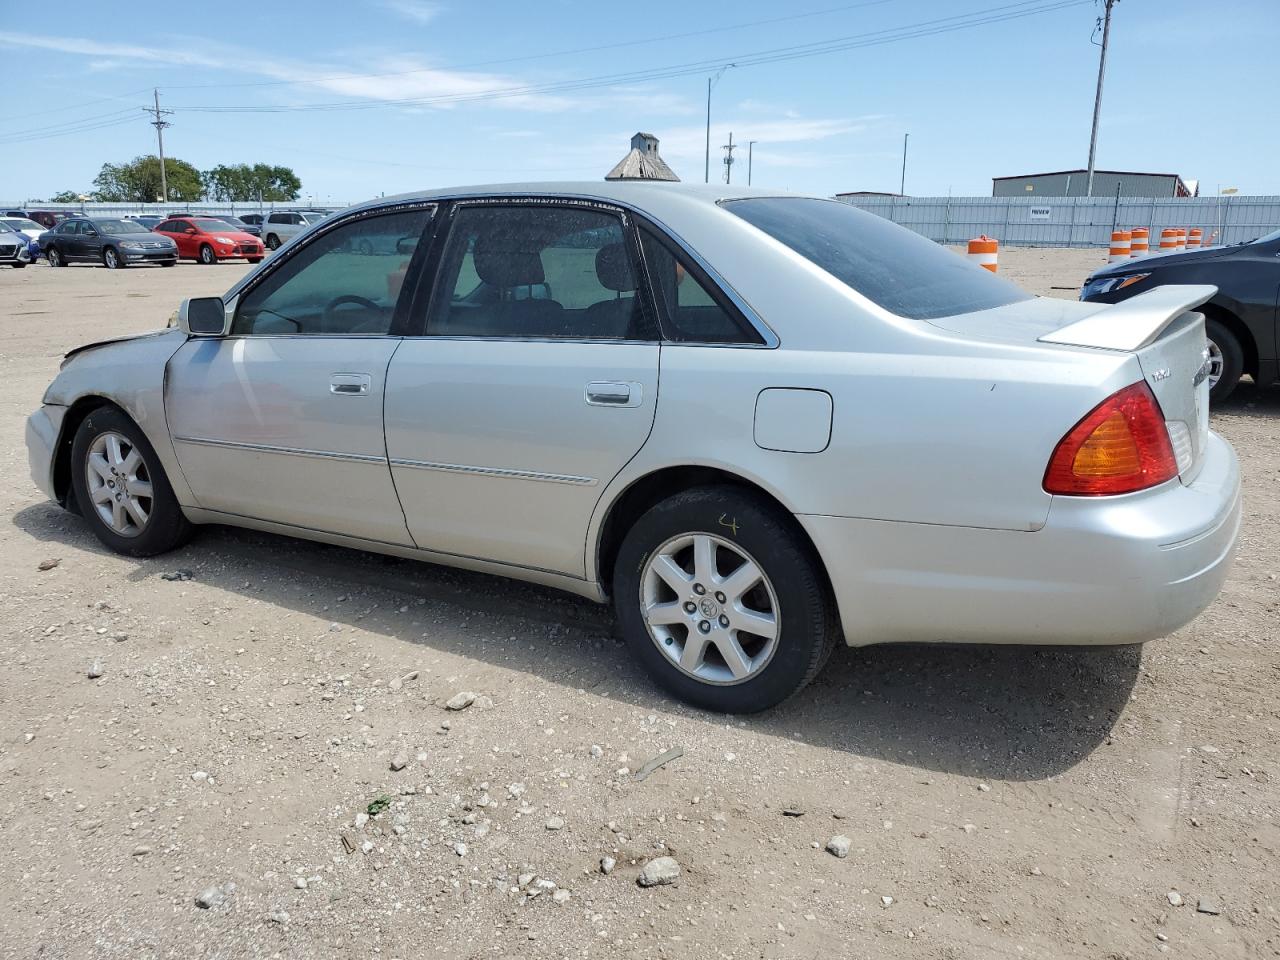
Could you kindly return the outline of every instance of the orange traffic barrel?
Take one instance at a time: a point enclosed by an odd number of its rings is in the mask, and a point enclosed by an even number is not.
[[[1131,241],[1131,231],[1112,231],[1110,245],[1109,262],[1115,262],[1130,259]]]
[[[1187,232],[1186,228],[1176,228],[1176,232],[1177,250],[1180,252],[1185,250],[1187,241]]]
[[[1202,246],[1203,232],[1201,228],[1192,228],[1189,232],[1187,240],[1187,245],[1188,249],[1198,249]]]
[[[998,254],[998,241],[983,234],[978,238],[968,240],[968,257],[972,261],[992,272],[997,272]]]
[[[1139,258],[1147,256],[1149,252],[1149,230],[1144,227],[1138,227],[1131,230],[1131,245],[1130,256],[1133,258]]]
[[[1164,228],[1161,232],[1161,238],[1159,246],[1160,253],[1169,253],[1176,252],[1177,248],[1177,230],[1173,228]]]

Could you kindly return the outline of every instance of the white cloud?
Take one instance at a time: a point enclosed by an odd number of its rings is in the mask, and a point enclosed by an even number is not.
[[[404,18],[419,24],[427,24],[436,18],[442,11],[442,6],[430,0],[382,0],[381,5],[390,11]]]

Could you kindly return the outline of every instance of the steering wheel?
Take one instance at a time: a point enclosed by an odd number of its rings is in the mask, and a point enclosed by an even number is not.
[[[347,304],[357,304],[380,315],[383,309],[379,304],[367,298],[357,295],[343,295],[333,299],[324,307],[323,314],[324,330],[330,330],[338,324],[337,309]]]

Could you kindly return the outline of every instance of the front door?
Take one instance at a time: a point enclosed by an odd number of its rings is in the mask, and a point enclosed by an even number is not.
[[[392,360],[387,380],[386,435],[391,467],[411,534],[421,548],[584,577],[586,529],[602,491],[649,437],[656,405],[660,350],[649,297],[637,294],[634,235],[621,212],[590,204],[460,203],[454,210],[422,336],[407,338]]]
[[[200,506],[211,511],[394,544],[411,544],[388,467],[383,434],[384,386],[388,364],[401,342],[396,327],[405,273],[433,211],[422,206],[400,212],[369,215],[335,226],[296,251],[239,296],[231,334],[224,338],[193,338],[170,360],[166,412],[182,471]],[[354,252],[363,238],[390,254],[364,257]]]

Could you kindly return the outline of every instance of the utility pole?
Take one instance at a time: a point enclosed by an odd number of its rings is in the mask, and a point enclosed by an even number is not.
[[[1092,197],[1095,167],[1096,147],[1109,41],[1109,32],[1113,7],[1119,0],[1101,0],[1104,4],[1104,14],[1102,18],[1102,27],[1103,31],[1094,108],[1088,160],[1087,185],[1086,196]]]
[[[753,147],[757,140],[752,140],[748,142],[748,186],[752,185],[753,155]]]
[[[907,151],[908,147],[909,133],[905,133],[904,138],[903,155],[902,168],[900,184],[900,196],[905,196],[905,174],[907,162]]]
[[[167,178],[163,145],[163,129],[171,125],[168,121],[161,119],[165,115],[171,115],[173,110],[162,110],[159,105],[158,89],[154,89],[154,108],[142,108],[144,112],[152,114],[154,118],[150,123],[156,128],[158,141],[158,150],[161,170],[162,202],[168,203],[167,186]]]
[[[725,184],[731,184],[731,176],[732,164],[734,163],[733,154],[735,147],[733,140],[733,135],[730,131],[728,144],[723,147],[726,152],[724,161],[725,169]]]

